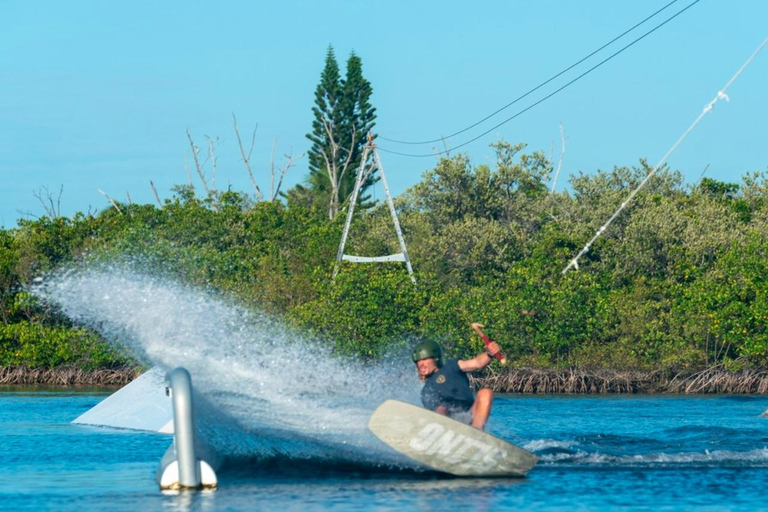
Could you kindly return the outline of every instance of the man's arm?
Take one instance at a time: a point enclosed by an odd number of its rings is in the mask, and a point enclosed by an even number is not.
[[[472,359],[464,360],[459,360],[458,363],[459,368],[464,372],[472,372],[480,370],[486,367],[492,362],[493,358],[500,350],[500,348],[497,343],[491,342],[487,347],[487,351],[480,354]]]

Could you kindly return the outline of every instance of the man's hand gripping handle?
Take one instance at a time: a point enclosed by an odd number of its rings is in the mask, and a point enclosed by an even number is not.
[[[486,334],[481,330],[485,325],[478,323],[472,323],[471,326],[477,333],[484,342],[486,346],[489,346],[492,342]],[[502,365],[506,365],[507,361],[501,352],[496,352],[495,356]]]

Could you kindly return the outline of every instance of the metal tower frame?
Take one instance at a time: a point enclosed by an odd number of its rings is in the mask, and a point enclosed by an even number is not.
[[[368,140],[363,152],[355,186],[351,197],[349,207],[332,277],[335,278],[339,271],[341,262],[346,261],[354,263],[405,262],[410,278],[415,286],[416,282],[398,218],[392,199],[377,147],[373,142],[373,135],[369,132]],[[373,157],[373,164],[372,169],[378,169],[380,174],[390,212],[401,250],[400,253],[376,257],[355,256],[343,254],[360,189],[363,183],[368,177],[371,171],[366,171],[366,162],[370,152]]]

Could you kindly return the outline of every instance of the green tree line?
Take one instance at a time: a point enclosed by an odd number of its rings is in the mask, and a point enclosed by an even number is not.
[[[485,324],[489,335],[500,342],[513,366],[605,368],[687,372],[722,364],[731,369],[768,363],[768,180],[765,173],[746,174],[739,183],[725,183],[706,178],[694,185],[685,185],[680,172],[661,168],[581,260],[578,271],[561,271],[651,169],[643,160],[636,166],[571,176],[567,191],[549,192],[552,164],[542,152],[526,152],[524,144],[495,143],[496,163],[475,165],[464,154],[442,159],[395,201],[418,283],[413,286],[402,264],[344,264],[335,280],[330,280],[345,215],[329,219],[326,203],[257,202],[240,192],[218,193],[215,209],[182,186],[162,206],[127,204],[95,214],[18,221],[18,227],[0,230],[0,366],[54,367],[68,364],[97,369],[126,363],[107,341],[57,314],[27,291],[37,277],[68,262],[136,256],[174,263],[163,270],[171,278],[224,292],[244,304],[281,316],[287,323],[313,333],[339,353],[373,359],[427,337],[442,342],[452,355],[467,356],[483,346],[468,327],[472,321]],[[346,253],[373,256],[400,251],[385,203],[360,212],[353,222]]]

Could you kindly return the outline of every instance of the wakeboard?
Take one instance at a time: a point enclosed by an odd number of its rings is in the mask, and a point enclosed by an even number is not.
[[[539,457],[523,449],[480,430],[429,410],[396,400],[387,400],[371,416],[368,427],[379,439],[397,451],[432,469],[457,476],[490,477],[524,477],[537,462]]]

